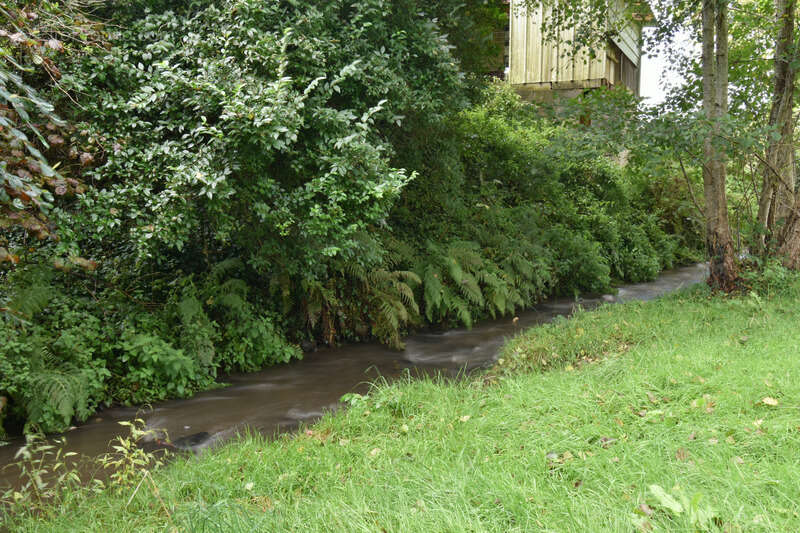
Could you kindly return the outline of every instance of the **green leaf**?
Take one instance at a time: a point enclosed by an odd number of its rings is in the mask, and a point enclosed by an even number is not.
[[[648,487],[650,491],[657,500],[661,506],[676,514],[680,514],[684,512],[683,506],[672,496],[668,493],[660,486],[655,484]]]

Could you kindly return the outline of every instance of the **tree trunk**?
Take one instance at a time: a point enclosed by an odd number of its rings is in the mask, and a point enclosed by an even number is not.
[[[726,187],[726,163],[724,153],[718,148],[721,118],[727,113],[728,99],[728,27],[727,0],[703,0],[702,8],[703,74],[703,108],[706,116],[710,123],[710,129],[704,141],[704,158],[703,171],[706,212],[706,242],[710,265],[710,274],[709,283],[712,287],[725,290],[732,288],[737,276],[737,271],[733,244],[729,228]]]
[[[796,190],[794,139],[795,119],[793,115],[793,107],[800,45],[795,40],[796,0],[776,0],[777,14],[781,26],[776,42],[775,79],[773,106],[776,117],[776,126],[780,127],[780,138],[772,148],[774,152],[768,162],[775,165],[774,175],[778,184],[773,188],[784,193],[775,193],[773,203],[780,202],[780,206],[775,210],[781,224],[778,242],[779,247],[778,254],[782,257],[785,266],[795,269],[800,269],[800,195]]]
[[[756,246],[759,252],[768,252],[775,235],[779,230],[778,226],[783,226],[783,231],[778,244],[782,245],[790,234],[790,221],[786,219],[791,217],[795,200],[794,192],[796,179],[794,165],[794,150],[793,145],[794,129],[793,106],[795,88],[797,49],[794,39],[794,30],[796,7],[796,0],[775,0],[776,23],[777,31],[775,49],[772,102],[768,125],[779,135],[770,137],[762,166],[762,185],[757,220],[764,233],[756,241]]]

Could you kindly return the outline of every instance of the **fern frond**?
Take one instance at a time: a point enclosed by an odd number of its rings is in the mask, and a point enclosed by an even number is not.
[[[499,311],[502,316],[506,313],[506,307],[508,303],[507,298],[507,291],[503,288],[490,288],[488,292],[490,307],[489,305],[489,310],[493,318],[495,317],[495,310]]]
[[[415,251],[413,247],[407,243],[391,237],[384,238],[384,245],[386,252],[384,256],[384,262],[388,268],[393,268],[399,265],[406,265],[413,264],[415,255]]]
[[[34,284],[19,290],[7,307],[16,313],[28,318],[43,310],[51,300],[53,293],[49,286],[41,284]]]
[[[456,258],[451,256],[448,256],[446,261],[448,269],[448,272],[451,278],[456,285],[460,285],[464,279],[464,271]]]
[[[461,241],[451,244],[448,248],[448,255],[459,263],[462,269],[473,272],[481,268],[483,264],[483,259],[479,252],[477,243],[465,241]]]
[[[219,286],[219,292],[223,294],[227,294],[231,293],[239,295],[242,299],[246,298],[249,288],[247,282],[241,279],[236,278],[232,278],[227,280]]]
[[[427,265],[423,274],[424,300],[427,320],[432,322],[434,314],[440,307],[442,303],[442,298],[444,287],[441,281],[441,273],[432,265]]]
[[[406,307],[411,309],[415,315],[419,315],[419,307],[416,301],[413,290],[405,283],[397,281],[393,284],[393,288],[401,298]]]
[[[353,261],[349,261],[344,264],[344,274],[348,277],[360,283],[369,283],[373,281],[369,277],[374,273],[372,272],[368,274],[363,266]]]
[[[464,324],[467,328],[471,328],[473,323],[472,316],[466,301],[451,293],[448,299],[448,310],[456,316],[460,322]]]
[[[88,403],[90,393],[86,376],[78,369],[68,365],[52,368],[40,368],[32,371],[28,379],[29,389],[25,403],[28,414],[28,419],[37,423],[46,421],[48,412],[58,415],[57,426],[52,427],[48,425],[43,428],[47,431],[63,430],[69,423],[73,416],[84,417],[88,415]]]
[[[513,267],[516,273],[528,280],[534,279],[535,271],[535,267],[533,263],[519,254],[513,254],[509,257],[509,261]]]
[[[216,300],[217,303],[227,308],[231,312],[237,314],[243,312],[246,308],[247,302],[241,295],[233,292],[224,294]]]
[[[217,263],[212,267],[210,272],[211,276],[217,283],[229,274],[243,268],[244,264],[240,258],[229,258]]]
[[[475,277],[466,273],[458,287],[460,292],[468,302],[478,307],[483,307],[485,301],[481,290]]]
[[[204,314],[202,304],[195,296],[187,296],[180,301],[177,306],[178,315],[181,322],[184,326],[193,322],[202,314]]]
[[[413,271],[399,270],[401,271],[394,271],[395,276],[400,280],[406,283],[410,283],[416,285],[420,285],[422,282],[421,278]]]

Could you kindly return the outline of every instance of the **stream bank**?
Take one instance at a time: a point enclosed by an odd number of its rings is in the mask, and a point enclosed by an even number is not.
[[[423,333],[407,337],[405,350],[397,351],[378,344],[366,343],[323,349],[307,354],[303,360],[253,373],[231,375],[226,380],[229,386],[200,393],[191,398],[160,403],[145,411],[137,408],[114,408],[101,411],[89,421],[66,433],[66,449],[87,457],[96,457],[108,451],[110,441],[126,432],[119,422],[138,417],[145,419],[148,428],[165,431],[173,441],[183,444],[185,449],[197,452],[234,436],[246,428],[268,435],[290,430],[321,417],[324,412],[340,407],[339,399],[348,392],[365,392],[376,378],[381,377],[391,380],[409,371],[427,374],[443,372],[451,376],[493,363],[504,341],[531,326],[552,321],[555,317],[569,315],[577,304],[589,309],[605,302],[639,300],[648,300],[702,281],[707,271],[704,263],[663,272],[655,281],[621,286],[616,295],[581,299],[558,298],[545,301],[530,310],[518,314],[518,321],[508,317],[479,323],[472,328]],[[14,455],[22,442],[18,440],[0,448],[0,465],[14,463]],[[0,470],[0,488],[14,483],[12,469]]]

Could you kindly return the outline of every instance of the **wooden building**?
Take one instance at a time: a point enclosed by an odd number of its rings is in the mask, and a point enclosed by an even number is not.
[[[520,0],[510,0],[510,11],[507,44],[505,56],[507,60],[506,78],[524,98],[534,100],[551,100],[557,93],[567,97],[575,96],[587,89],[622,85],[638,96],[640,87],[642,48],[642,28],[653,20],[652,13],[645,4],[637,3],[637,13],[642,11],[641,6],[646,6],[645,15],[632,15],[626,0],[616,0],[616,8],[610,16],[618,32],[602,46],[590,53],[587,49],[575,54],[572,42],[575,35],[574,27],[560,31],[556,39],[546,37],[542,29],[542,22],[547,18],[547,10],[543,8],[528,10],[522,7]]]

